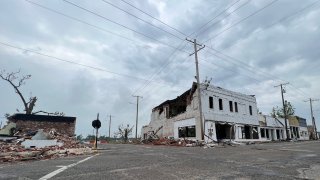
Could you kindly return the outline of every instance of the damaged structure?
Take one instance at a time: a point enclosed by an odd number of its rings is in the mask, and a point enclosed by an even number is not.
[[[74,136],[75,132],[76,119],[75,117],[57,116],[40,115],[26,114],[14,114],[8,118],[9,122],[15,123],[16,127],[15,131],[19,132],[20,134],[32,132],[36,131],[39,129],[43,129],[46,131],[50,131],[51,129],[55,129],[58,133],[63,134],[70,136]]]
[[[256,100],[254,95],[246,95],[210,85],[205,84],[201,84],[201,95],[203,118],[204,119],[200,120],[197,93],[197,84],[193,83],[192,87],[174,100],[168,100],[153,108],[149,125],[142,127],[142,137],[146,138],[148,133],[153,132],[161,126],[164,126],[157,133],[158,137],[169,138],[185,138],[197,140],[202,140],[204,136],[205,141],[233,140],[237,141],[260,140],[258,115]],[[202,127],[204,131],[202,136],[201,131]]]
[[[206,84],[201,84],[201,97],[203,118],[200,121],[198,102],[197,84],[194,82],[191,88],[173,100],[168,100],[153,108],[151,116],[151,120],[149,124],[142,127],[141,135],[142,139],[148,139],[150,135],[162,138],[175,139],[204,140],[208,142],[226,141],[225,140],[242,142],[255,141],[278,141],[287,139],[285,128],[285,120],[282,118],[259,114],[255,96],[242,94],[218,87]],[[306,119],[296,116],[289,116],[287,120],[289,136],[290,139],[303,140],[309,140],[309,135],[307,127]],[[201,131],[203,128],[203,135]]]

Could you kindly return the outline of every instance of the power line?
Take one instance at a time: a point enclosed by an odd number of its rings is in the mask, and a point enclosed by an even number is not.
[[[161,67],[159,71],[152,75],[151,78],[152,80],[156,75],[160,74],[161,71],[166,67],[167,67],[168,64],[170,64],[169,60],[171,59],[169,59],[175,52],[175,51],[168,57],[168,61]],[[146,84],[142,86],[144,87],[138,88],[140,89],[135,90],[133,94],[134,94],[138,91],[140,91],[146,88],[150,83],[144,83]],[[215,17],[217,17],[222,14],[222,13],[226,11],[234,5],[236,3],[234,3],[228,8],[227,8],[223,11],[217,16]],[[198,31],[196,31],[187,36],[188,37],[189,37],[195,33]],[[210,23],[210,21],[208,22],[202,26],[203,28],[206,24]],[[234,11],[229,14],[229,15],[233,13]],[[235,11],[238,9],[239,9],[238,7]],[[220,20],[220,21],[224,19],[224,18]],[[152,17],[155,19],[157,18]],[[179,48],[181,45],[180,43]],[[214,17],[213,21],[215,19]]]
[[[267,26],[263,29],[259,29],[258,31],[255,31],[255,33],[263,31],[267,28],[269,28],[283,21],[287,20],[291,17],[296,15],[304,11],[305,10],[314,6],[318,3],[320,2],[320,1],[316,1],[306,6],[301,9],[290,14],[271,24]],[[291,83],[290,86],[292,86],[295,91],[303,95],[304,96],[307,94],[301,90],[293,85]],[[248,65],[246,64],[241,61],[236,60],[239,62],[245,65],[246,66]],[[209,47],[209,49],[211,49],[215,51],[216,51],[218,50]],[[221,51],[218,51],[218,53],[221,53]],[[273,77],[276,77],[272,75],[270,75]],[[284,81],[286,80],[282,80],[281,79],[279,80]],[[278,77],[275,78],[278,79]]]
[[[149,82],[146,82],[145,85],[144,85],[140,88],[136,89],[132,94],[136,94],[137,92],[142,90],[148,86],[156,76],[160,74],[172,61],[170,61],[170,59],[176,52],[177,51],[173,51],[167,58],[168,60],[162,65],[164,66],[160,66],[162,67],[150,77]],[[184,49],[186,46],[186,45],[182,48]],[[181,45],[183,44],[182,42]]]
[[[269,25],[268,25],[263,28],[257,29],[259,30],[252,32],[255,33],[259,33],[266,30],[279,23],[285,21],[298,14],[301,13],[307,9],[308,9],[314,6],[318,3],[320,2],[319,0],[317,1],[316,1],[306,6],[301,9],[299,9],[299,10],[289,14],[274,22]],[[232,45],[227,48],[229,48],[234,46],[238,44],[232,44]],[[225,47],[224,49],[220,49],[222,50],[226,49]]]
[[[208,47],[209,49],[214,50],[220,54],[224,55],[224,56],[228,57],[228,59],[221,56],[219,56],[216,54],[211,53],[208,51],[211,54],[216,57],[221,58],[231,63],[249,71],[257,75],[258,74],[267,78],[268,79],[272,79],[274,81],[286,82],[286,80],[281,79],[277,76],[270,74],[261,70],[257,71],[257,68],[252,66],[248,64],[243,63],[241,60],[235,58],[225,54],[221,52],[210,47]],[[294,85],[290,84],[290,86],[294,87],[293,91],[294,90],[299,93],[298,88],[297,89]],[[236,62],[240,64],[238,64],[234,63]],[[303,96],[305,96],[304,94]],[[231,60],[233,61],[230,61]]]
[[[27,2],[31,4],[42,8],[52,12],[60,15],[70,19],[87,25],[95,28],[96,29],[100,30],[104,32],[106,32],[108,33],[122,38],[136,43],[140,43],[134,40],[119,34],[113,32],[98,26],[92,24],[82,20],[68,15],[63,13],[50,8],[34,2],[28,0],[24,0]]]
[[[225,58],[209,52],[209,53],[213,55],[224,59],[230,62],[230,60],[234,61],[231,63],[237,62],[238,64],[236,65],[240,66],[239,65],[248,70],[249,71],[250,71],[256,74],[257,73],[261,73],[259,74],[263,75],[268,78],[273,77],[272,79],[276,79],[282,81],[286,81],[281,79],[280,79],[277,77],[261,70],[259,71],[256,70],[256,67],[254,67],[248,64],[244,63],[240,60],[225,54],[220,51],[217,50],[211,47],[208,47],[208,49],[212,50],[228,58],[228,59]]]
[[[128,14],[133,17],[134,17],[147,24],[164,32],[173,36],[174,37],[176,37],[178,39],[183,40],[183,38],[181,38],[178,36],[174,34],[159,27],[147,21],[146,21],[143,19],[125,10],[116,5],[111,3],[111,2],[105,0],[101,0],[101,1],[110,5],[117,9],[118,9]]]
[[[142,10],[130,3],[124,0],[120,0],[123,2],[137,10],[153,19],[161,23],[177,32],[185,36],[187,36],[186,34],[179,30],[175,28],[160,20],[154,17],[150,14]]]
[[[32,50],[23,48],[17,46],[2,42],[0,42],[0,44],[5,46],[20,50],[28,52],[32,52],[32,53],[47,57],[55,60],[69,63],[75,65],[77,65],[92,69],[109,73],[133,79],[144,81],[149,81],[149,80],[142,78],[125,74],[115,72],[100,68],[84,64],[75,62],[73,61],[60,58],[50,55],[49,55]],[[158,83],[157,81],[157,84],[162,84],[166,85],[163,83]],[[170,86],[172,85],[167,85]]]
[[[159,43],[172,48],[174,49],[178,49],[177,48],[171,45],[164,42],[158,40],[150,36],[133,29],[129,27],[119,23],[106,17],[92,11],[83,7],[73,3],[66,0],[62,0],[65,2],[73,6],[83,10],[103,19],[104,20],[112,23],[129,30],[135,33],[145,37],[149,39],[153,40]]]
[[[218,64],[217,64],[205,59],[200,60],[203,61],[204,61],[209,63],[218,67],[220,67],[229,71],[233,72],[237,74],[239,74],[243,76],[245,76],[251,79],[256,81],[258,83],[262,82],[261,81],[257,79],[252,76],[246,75],[247,74],[242,74],[230,68],[227,68]],[[208,68],[210,67],[204,66]]]
[[[214,36],[203,42],[205,43],[219,36],[226,31],[237,25],[251,17],[259,13],[260,12],[273,4],[279,0],[275,0],[273,1],[270,3],[269,3],[256,11],[247,16],[239,21],[231,25],[227,28],[224,29],[218,33]]]
[[[196,36],[197,37],[201,34],[199,33],[203,33],[205,32],[210,28],[216,24],[218,24],[221,20],[214,23],[208,27],[203,30],[201,30],[201,29],[215,19],[219,16],[224,13],[234,5],[241,0],[238,0],[229,7],[227,8],[216,16],[207,22],[207,23],[200,27],[200,28]],[[229,16],[231,15],[238,10],[248,4],[251,0],[247,0],[247,1],[228,14],[228,15],[223,18],[224,19]]]

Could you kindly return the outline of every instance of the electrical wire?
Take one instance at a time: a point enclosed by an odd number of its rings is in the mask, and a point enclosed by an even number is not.
[[[142,10],[130,3],[124,0],[120,0],[123,2],[137,10],[153,19],[159,22],[175,31],[185,36],[186,36],[188,35],[184,33],[176,28],[175,28],[160,20],[156,18],[150,14]]]
[[[92,24],[82,20],[68,15],[63,13],[50,8],[34,2],[33,1],[25,0],[27,2],[31,4],[42,8],[52,12],[58,14],[67,18],[84,24],[90,26],[94,28],[102,31],[113,35],[127,40],[130,41],[137,43],[138,46],[138,43],[140,43],[132,39],[122,35],[116,33],[106,29]]]
[[[134,17],[143,22],[149,25],[162,31],[166,33],[171,35],[172,36],[177,38],[178,39],[183,40],[185,39],[181,38],[178,36],[174,34],[159,27],[147,21],[146,21],[143,19],[125,10],[114,4],[110,2],[105,0],[100,0],[103,2],[110,5],[115,8],[120,10],[128,14],[133,17]]]
[[[207,22],[207,23],[200,27],[197,34],[196,35],[197,38],[200,34],[201,33],[203,33],[210,29],[211,27],[217,24],[231,15],[235,12],[243,7],[248,4],[251,0],[248,0],[244,3],[231,12],[221,20],[216,22],[212,24],[208,27],[203,30],[201,29],[215,19],[219,16],[224,13],[232,7],[234,7],[232,6],[241,0],[237,1],[229,7],[227,8],[212,19]]]
[[[152,40],[157,42],[163,45],[170,47],[174,49],[178,49],[177,48],[171,45],[164,42],[158,40],[150,36],[133,29],[125,25],[119,23],[106,17],[92,11],[76,4],[71,2],[67,0],[62,0],[65,2],[75,7],[92,14],[103,19],[104,20],[112,23],[129,30],[135,33]]]
[[[260,33],[274,26],[275,25],[276,25],[281,22],[289,20],[290,18],[300,13],[301,13],[307,9],[308,9],[315,6],[316,4],[320,2],[320,0],[316,1],[302,8],[297,11],[295,11],[289,14],[274,22],[268,25],[263,28],[257,29],[259,30],[252,32],[255,33]],[[220,50],[221,51],[225,50],[226,48],[230,48],[238,44],[235,43],[230,46]]]
[[[226,8],[220,13],[219,14],[219,15],[209,21],[202,26],[200,27],[204,27],[205,26],[217,17],[224,13],[225,12],[229,9],[235,4],[239,1],[239,0],[235,2],[236,3],[231,4],[231,6],[227,8]],[[140,91],[147,87],[148,85],[149,84],[145,85],[141,88],[139,90],[135,90],[133,94],[134,94],[138,91]],[[161,68],[161,70],[160,71],[155,73],[155,74],[150,77],[153,78],[154,78],[156,74],[157,75],[161,73],[160,72],[165,68]],[[199,31],[194,31],[194,32],[187,36],[188,37],[189,37]],[[228,16],[232,14],[234,12],[240,8],[237,8],[237,9],[230,13]],[[166,67],[167,66],[166,64],[162,67]],[[219,21],[222,21],[224,19],[226,18],[224,18]],[[151,17],[153,18],[158,20],[157,18]],[[139,11],[143,12],[142,10]],[[179,46],[180,48],[181,43]],[[176,52],[171,53],[173,54]],[[169,57],[168,59],[169,62]],[[170,57],[172,56],[168,56]],[[168,63],[167,61],[166,63]]]
[[[35,54],[40,55],[45,57],[50,58],[57,61],[60,61],[68,63],[75,65],[81,66],[95,70],[96,70],[100,71],[105,72],[116,75],[121,76],[132,79],[141,80],[139,81],[144,81],[148,82],[149,80],[142,78],[126,74],[116,72],[101,68],[76,62],[71,60],[68,60],[50,55],[43,53],[38,52],[34,50],[23,48],[7,43],[3,42],[0,41],[0,45],[6,46],[12,48],[20,50],[27,52],[31,52]],[[172,86],[167,84],[156,82],[153,83],[161,84],[169,86]]]
[[[204,41],[203,43],[205,43],[213,39],[214,39],[219,36],[226,31],[237,25],[246,20],[262,11],[276,2],[280,0],[275,0],[271,2],[254,12],[244,18],[237,22],[224,29],[218,33],[214,36]]]

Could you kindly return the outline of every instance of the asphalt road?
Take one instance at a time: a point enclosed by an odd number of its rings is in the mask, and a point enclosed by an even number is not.
[[[45,178],[57,179],[144,179],[245,179],[320,179],[320,141],[307,141],[305,142],[297,142],[275,143],[261,144],[233,147],[204,149],[200,147],[176,147],[160,146],[138,145],[105,145],[99,153],[93,156],[84,156],[70,157],[51,160],[36,161],[5,164],[0,164],[0,179],[47,179]]]

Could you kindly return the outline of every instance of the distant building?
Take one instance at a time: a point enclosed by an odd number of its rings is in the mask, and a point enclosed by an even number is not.
[[[260,139],[263,141],[268,141],[285,140],[286,138],[285,126],[285,122],[283,118],[279,118],[265,115],[260,114],[259,116],[260,128]]]
[[[44,129],[46,131],[51,131],[49,130],[54,129],[59,133],[64,134],[69,136],[73,136],[75,133],[75,131],[76,117],[56,116],[41,115],[23,114],[15,114],[7,119],[11,122],[16,123],[16,131],[20,131],[22,133],[26,133],[32,131],[36,131],[40,129]]]
[[[308,140],[310,139],[308,130],[307,125],[306,119],[304,118],[303,118],[296,116],[297,117],[299,122],[299,126],[300,140]]]

